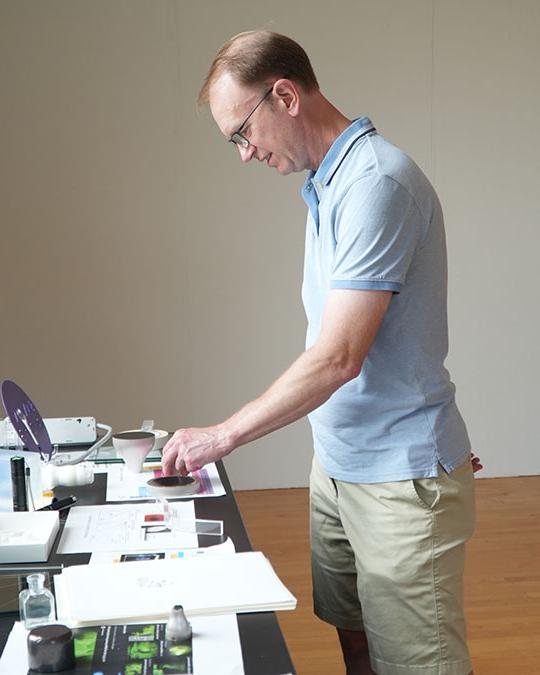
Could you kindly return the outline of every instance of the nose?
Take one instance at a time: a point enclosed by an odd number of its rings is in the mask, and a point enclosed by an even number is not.
[[[241,158],[243,162],[249,162],[255,154],[256,150],[254,145],[251,144],[246,147],[241,145],[237,145]]]

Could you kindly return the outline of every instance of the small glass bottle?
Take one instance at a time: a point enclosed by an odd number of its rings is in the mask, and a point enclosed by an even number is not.
[[[19,601],[20,619],[24,622],[25,628],[29,629],[39,626],[54,623],[56,619],[54,595],[44,585],[45,577],[43,573],[35,573],[27,577],[28,588],[20,592],[19,597]]]

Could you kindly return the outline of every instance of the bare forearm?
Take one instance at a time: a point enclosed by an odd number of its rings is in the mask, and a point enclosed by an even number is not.
[[[221,425],[229,450],[250,442],[299,419],[317,408],[325,401],[344,383],[351,378],[351,371],[314,347],[304,352],[279,379],[274,382],[268,390],[259,397],[246,405]]]
[[[174,472],[185,474],[224,457],[237,447],[259,438],[304,416],[318,407],[332,395],[341,385],[359,374],[361,367],[391,299],[391,293],[383,291],[368,292],[333,289],[329,294],[317,342],[302,354],[280,378],[261,396],[248,404],[224,422],[210,427],[177,429],[164,448],[162,465],[166,476]]]
[[[303,353],[279,379],[260,397],[246,405],[223,423],[204,428],[187,428],[177,430],[164,448],[162,466],[166,476],[176,471],[184,475],[201,467],[208,463],[222,458],[238,447],[267,434],[300,418],[316,408],[326,400],[346,381],[356,374],[349,361],[331,351],[315,347]]]

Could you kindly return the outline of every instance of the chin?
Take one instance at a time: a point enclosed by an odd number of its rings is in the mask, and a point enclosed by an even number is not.
[[[290,165],[282,166],[276,165],[276,169],[280,175],[284,176],[288,175],[294,171],[294,167]]]

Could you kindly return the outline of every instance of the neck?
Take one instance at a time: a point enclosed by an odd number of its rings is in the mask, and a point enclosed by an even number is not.
[[[340,134],[351,124],[351,120],[346,117],[323,96],[320,91],[309,95],[309,103],[305,108],[305,123],[307,152],[309,160],[309,169],[316,171],[333,143]]]

